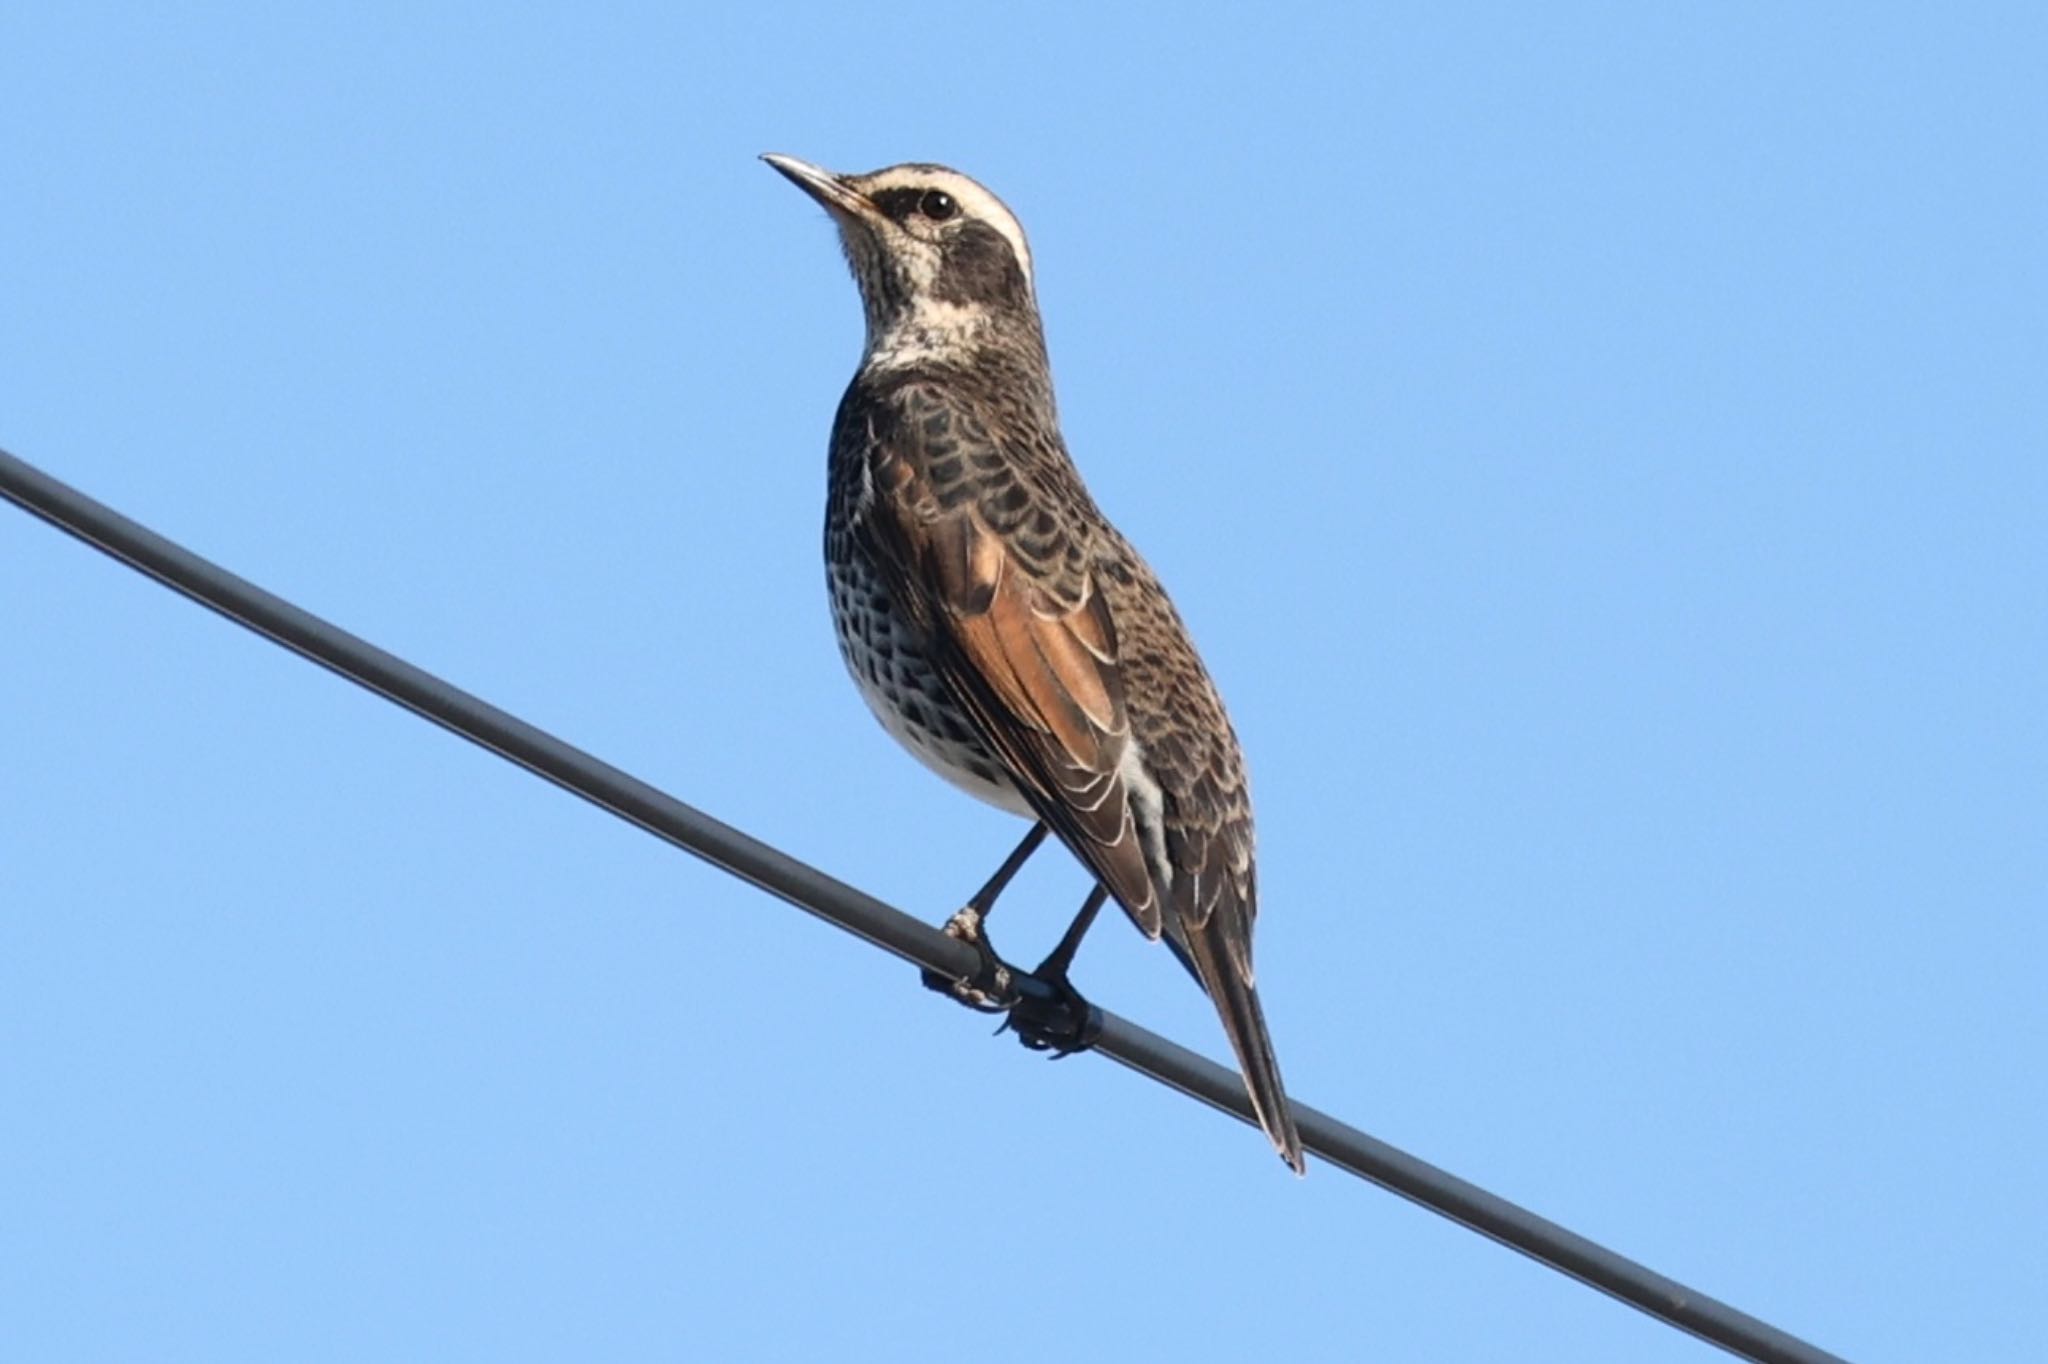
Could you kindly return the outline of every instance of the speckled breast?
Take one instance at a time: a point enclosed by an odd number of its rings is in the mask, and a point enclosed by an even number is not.
[[[1028,817],[1032,813],[995,756],[977,736],[966,714],[952,701],[924,653],[920,632],[895,610],[877,572],[864,563],[851,537],[834,536],[828,559],[828,577],[835,628],[842,655],[866,703],[886,730],[921,762],[959,788],[999,808]]]

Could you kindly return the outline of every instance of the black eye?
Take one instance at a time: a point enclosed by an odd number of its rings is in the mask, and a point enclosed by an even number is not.
[[[923,215],[935,221],[942,221],[954,216],[958,207],[952,197],[942,191],[934,189],[926,191],[920,199],[918,206]]]

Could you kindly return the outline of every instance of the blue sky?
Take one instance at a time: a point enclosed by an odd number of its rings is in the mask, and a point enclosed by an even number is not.
[[[777,149],[848,169],[941,159],[990,183],[1030,229],[1068,437],[1094,491],[1174,588],[1250,750],[1261,824],[1261,985],[1296,1095],[1683,1280],[1857,1360],[2018,1358],[2038,1341],[2048,872],[2048,450],[2044,22],[2033,6],[1553,6],[1016,11],[902,2],[883,7],[549,8],[15,7],[0,24],[0,444],[287,597],[895,903],[940,920],[1018,833],[896,752],[840,672],[817,563],[826,425],[859,348],[859,310],[822,214],[754,158]],[[1325,1166],[1291,1180],[1256,1135],[1097,1059],[1048,1066],[918,988],[912,972],[7,512],[0,515],[0,886],[0,1357],[47,1360],[937,1358],[1706,1360],[1708,1348]],[[1076,977],[1102,1003],[1217,1055],[1214,1016],[1165,954],[1105,920]],[[1085,888],[1073,865],[1045,856],[1006,902],[997,941],[1027,959],[1051,942]]]

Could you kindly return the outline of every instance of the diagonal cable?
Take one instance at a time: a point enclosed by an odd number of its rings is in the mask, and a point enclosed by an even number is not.
[[[936,929],[755,839],[192,553],[9,454],[0,450],[0,496],[220,614],[535,773],[688,852],[914,964],[956,979],[971,976],[978,964],[973,950]],[[1760,1364],[1847,1364],[1838,1357],[1667,1277],[1297,1101],[1293,1106],[1305,1148],[1328,1161],[1722,1349]],[[1255,1127],[1239,1075],[1128,1020],[1104,1011],[1097,1052]],[[1043,988],[1026,976],[1023,989]]]

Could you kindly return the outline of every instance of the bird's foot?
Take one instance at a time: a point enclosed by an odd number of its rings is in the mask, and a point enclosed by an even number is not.
[[[1034,981],[1050,989],[1049,997],[1039,990],[1021,994],[1012,1005],[1003,1028],[1015,1032],[1021,1045],[1035,1051],[1050,1052],[1055,1060],[1092,1048],[1099,1040],[1103,1024],[1101,1013],[1074,988],[1063,966],[1050,960],[1031,974]]]
[[[927,969],[922,975],[925,986],[979,1012],[1000,1013],[1009,1011],[1018,1001],[1013,970],[996,955],[983,930],[983,912],[971,904],[957,911],[941,928],[946,935],[967,944],[975,950],[980,962],[974,974],[957,980]]]

